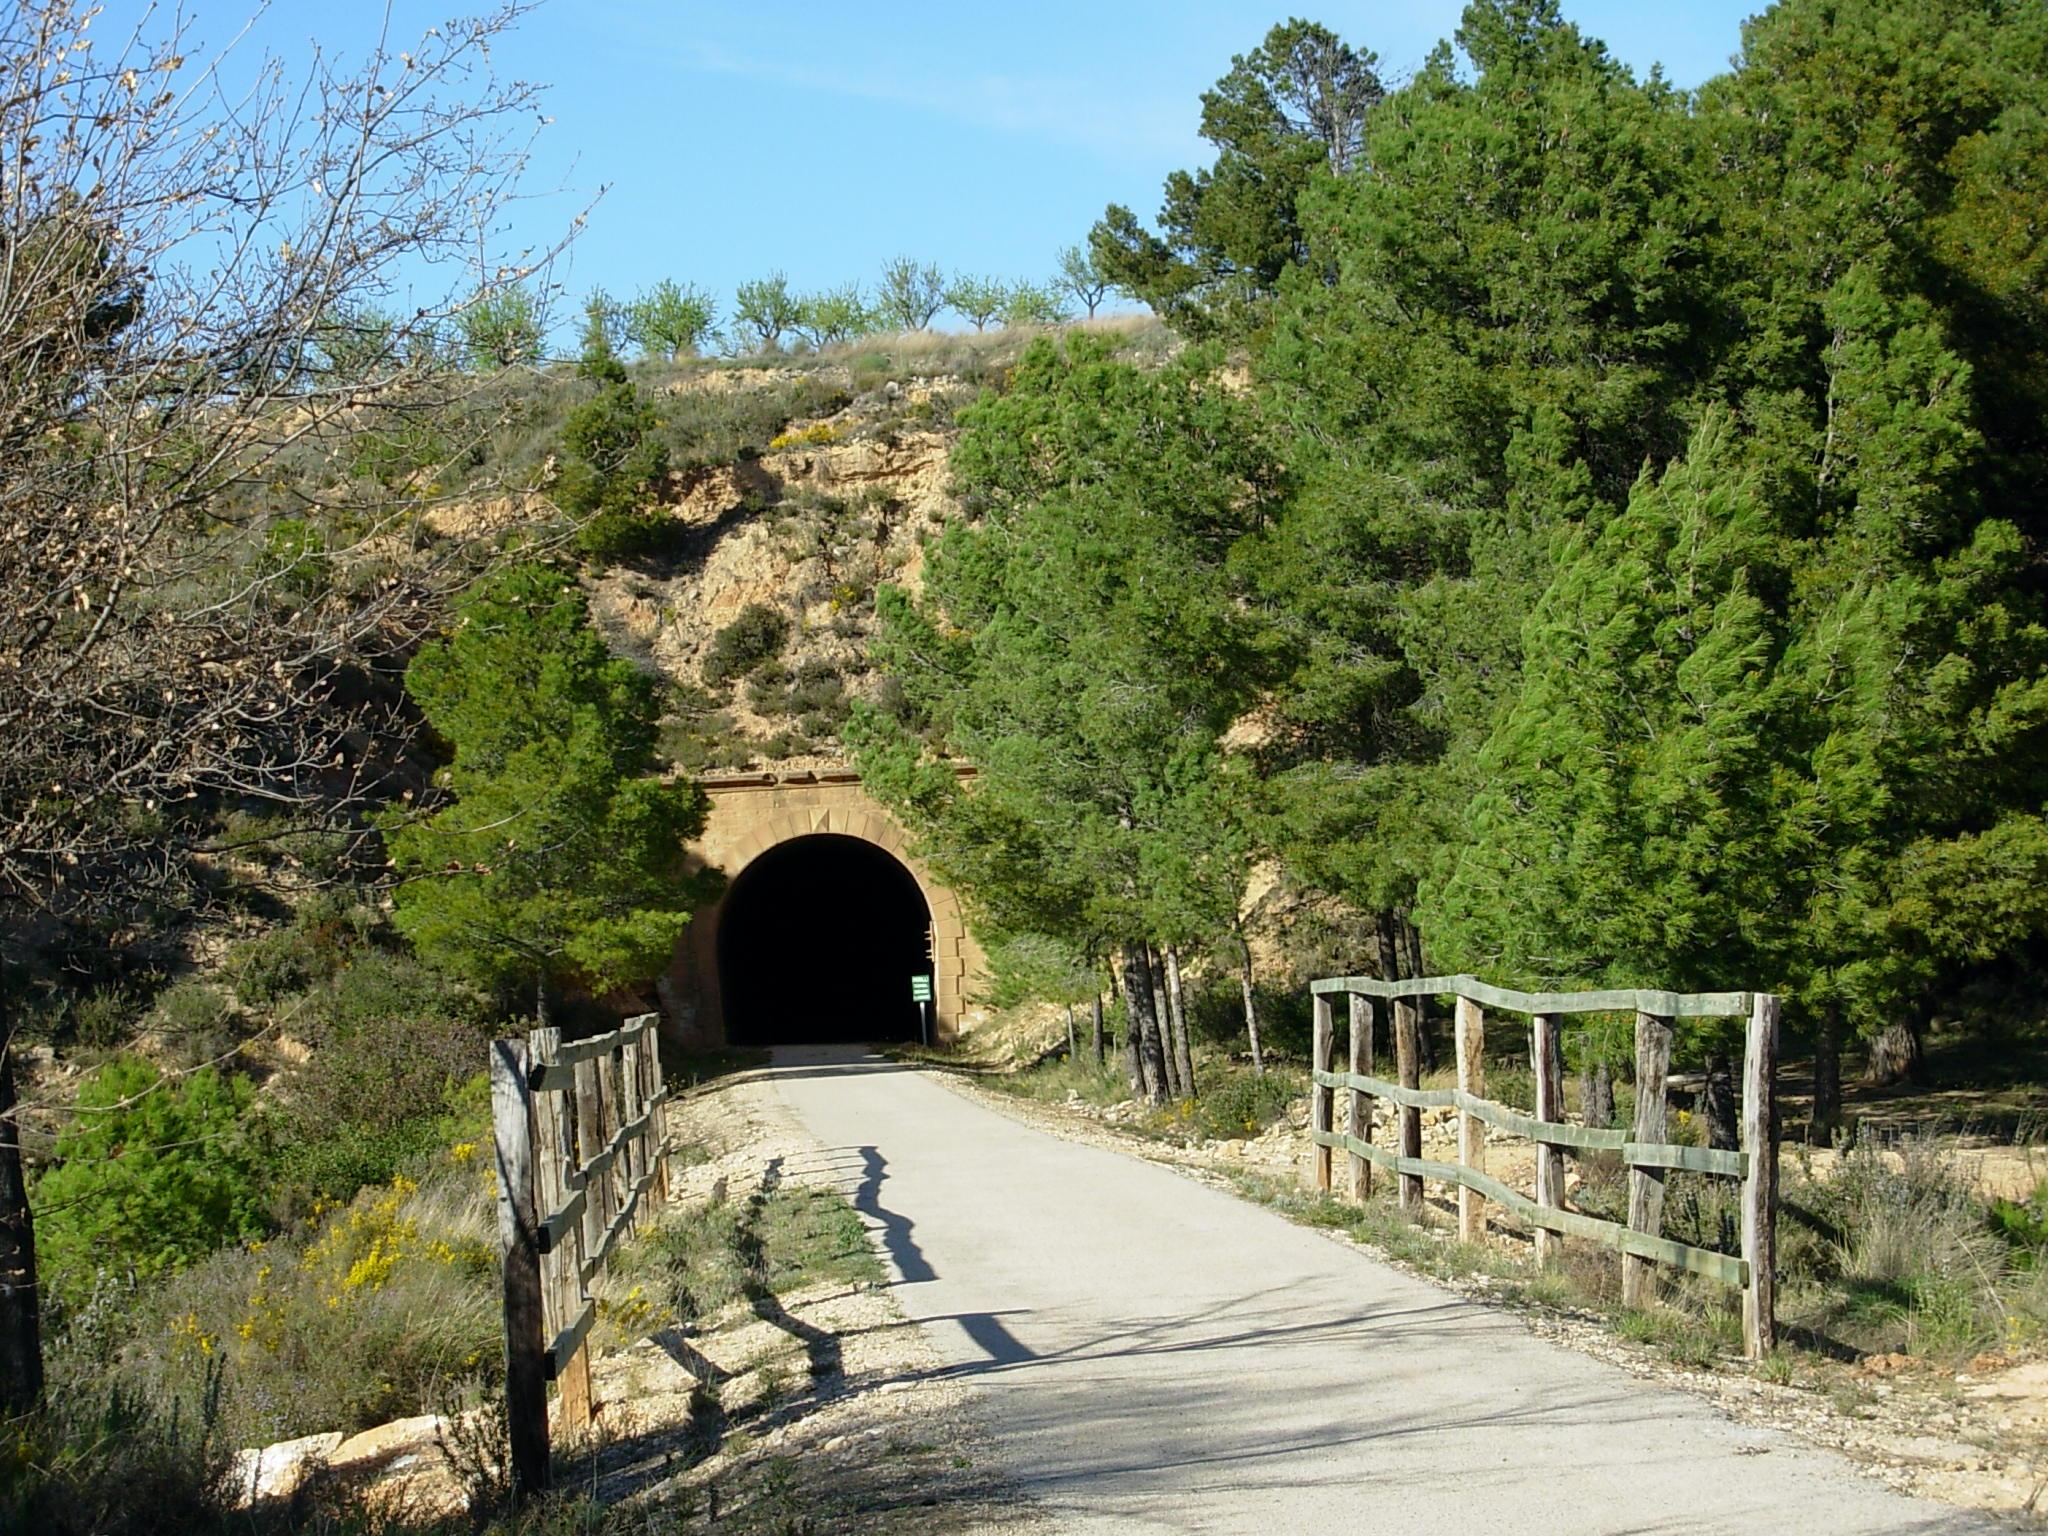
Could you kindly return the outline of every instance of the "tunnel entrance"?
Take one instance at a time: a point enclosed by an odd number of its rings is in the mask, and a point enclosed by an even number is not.
[[[728,1040],[737,1045],[918,1039],[920,1028],[919,1006],[911,998],[911,976],[932,971],[928,945],[932,917],[914,876],[887,851],[854,836],[819,834],[791,839],[764,852],[743,870],[725,896],[718,925],[718,969]]]

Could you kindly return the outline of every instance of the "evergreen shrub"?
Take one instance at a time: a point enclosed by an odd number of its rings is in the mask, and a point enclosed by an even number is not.
[[[701,669],[706,687],[721,689],[739,677],[744,677],[780,652],[790,635],[790,622],[781,612],[764,604],[756,603],[747,606],[712,638]]]

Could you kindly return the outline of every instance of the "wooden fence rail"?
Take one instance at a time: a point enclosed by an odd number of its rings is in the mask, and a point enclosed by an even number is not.
[[[589,1426],[594,1412],[586,1341],[596,1310],[589,1288],[616,1244],[667,1199],[666,1092],[661,1077],[654,1015],[647,1013],[602,1036],[564,1044],[553,1027],[493,1042],[490,1059],[507,1358],[507,1403],[515,1492],[523,1497],[547,1486],[550,1449],[546,1385],[559,1383],[559,1427],[576,1432]]]
[[[1745,1352],[1757,1359],[1775,1344],[1774,1283],[1777,1194],[1776,1073],[1780,1001],[1767,993],[1676,994],[1652,990],[1532,994],[1500,988],[1463,975],[1391,981],[1351,976],[1315,981],[1311,1113],[1314,1184],[1322,1192],[1333,1189],[1333,1153],[1348,1154],[1350,1198],[1366,1199],[1375,1165],[1398,1175],[1401,1210],[1419,1216],[1424,1179],[1457,1187],[1461,1239],[1483,1238],[1489,1201],[1533,1226],[1539,1258],[1549,1258],[1556,1236],[1570,1235],[1615,1247],[1622,1257],[1624,1302],[1638,1307],[1654,1299],[1656,1265],[1677,1267],[1743,1291]],[[1666,1083],[1675,1018],[1747,1018],[1740,1151],[1674,1144],[1668,1140]],[[1636,1115],[1630,1130],[1571,1125],[1564,1118],[1561,1018],[1570,1014],[1621,1011],[1635,1014]],[[1661,1234],[1664,1179],[1673,1168],[1742,1180],[1740,1257],[1668,1239]],[[1526,1114],[1485,1097],[1485,1008],[1528,1015],[1537,1113]],[[1630,1172],[1627,1224],[1569,1209],[1562,1160],[1566,1152],[1616,1152]],[[1417,999],[1442,995],[1454,997],[1457,1088],[1420,1087]],[[1537,1147],[1534,1199],[1487,1174],[1486,1129],[1524,1137]],[[1421,1157],[1421,1109],[1447,1106],[1460,1112],[1457,1163]],[[1392,1003],[1397,1082],[1373,1076],[1375,1002]],[[1334,996],[1349,997],[1349,1071],[1334,1071]],[[1376,1099],[1394,1105],[1395,1146],[1380,1146],[1374,1139]],[[1334,1129],[1335,1092],[1348,1091],[1347,1129]]]

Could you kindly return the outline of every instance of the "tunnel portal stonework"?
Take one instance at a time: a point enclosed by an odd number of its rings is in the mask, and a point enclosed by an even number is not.
[[[849,771],[822,771],[702,780],[711,802],[707,825],[690,852],[727,877],[727,894],[694,915],[657,990],[677,1042],[690,1047],[714,1047],[729,1042],[720,984],[720,929],[732,886],[755,860],[771,849],[808,836],[837,835],[859,839],[887,852],[909,871],[922,893],[932,922],[933,1042],[950,1043],[957,1037],[974,990],[985,977],[986,957],[967,928],[959,902],[909,850],[907,836],[892,816],[863,791],[858,775]],[[791,912],[785,921],[793,946],[799,944],[806,924],[831,922],[830,910]],[[792,965],[791,987],[802,987],[802,968]]]

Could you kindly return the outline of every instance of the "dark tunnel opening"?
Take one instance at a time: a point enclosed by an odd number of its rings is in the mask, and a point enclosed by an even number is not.
[[[734,1045],[912,1040],[920,1036],[920,1007],[912,999],[912,976],[931,973],[928,947],[930,912],[913,875],[887,851],[857,838],[821,833],[791,840],[763,853],[739,875],[726,896],[719,923],[718,962],[727,1040]]]

